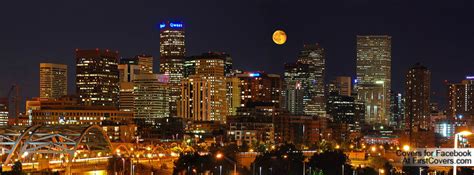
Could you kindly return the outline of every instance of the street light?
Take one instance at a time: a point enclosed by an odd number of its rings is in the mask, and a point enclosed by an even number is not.
[[[219,152],[216,156],[217,159],[221,159],[223,155],[220,153]]]
[[[233,161],[225,156],[221,153],[218,153],[216,156],[217,159],[221,159],[223,158],[228,161],[234,164],[234,175],[237,175],[237,168],[236,163],[237,162]]]
[[[385,172],[385,170],[383,169],[379,169],[379,175],[386,173]]]
[[[466,130],[455,134],[454,147],[456,150],[458,147],[458,137],[463,136],[467,136],[472,134],[472,132]],[[457,175],[457,167],[455,163],[453,166],[453,175]]]
[[[404,145],[403,148],[404,151],[410,151],[410,146],[408,145]]]
[[[374,146],[372,146],[371,149],[372,152],[376,152],[376,147]]]

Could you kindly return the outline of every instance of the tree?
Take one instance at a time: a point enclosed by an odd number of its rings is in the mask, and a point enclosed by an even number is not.
[[[12,167],[12,172],[15,174],[22,174],[22,163],[18,161],[16,161]]]
[[[374,157],[370,158],[370,163],[371,167],[375,168],[376,170],[383,169],[384,169],[385,172],[390,172],[393,168],[393,167],[387,159],[383,157]]]
[[[250,147],[248,143],[246,142],[248,141],[243,141],[242,144],[239,149],[241,152],[245,152],[249,151]]]
[[[175,161],[175,163],[174,174],[178,174],[181,172],[186,172],[194,170],[198,173],[204,173],[207,171],[212,171],[214,167],[216,164],[214,160],[211,155],[199,155],[196,151],[195,153],[185,154],[181,154],[181,155],[178,160]]]
[[[378,172],[373,168],[369,167],[365,167],[363,168],[360,167],[355,170],[358,173],[356,174],[363,175],[378,175]]]
[[[314,154],[310,159],[309,163],[311,167],[314,167],[322,170],[324,174],[329,175],[334,175],[338,174],[338,175],[342,173],[343,165],[344,167],[344,174],[350,174],[351,170],[351,166],[347,163],[348,159],[347,157],[342,151],[338,150],[330,150],[318,154]]]
[[[298,175],[302,172],[304,156],[300,150],[296,149],[295,145],[290,144],[286,144],[281,146],[274,150],[269,151],[257,156],[251,167],[252,171],[259,172],[261,168],[262,174],[290,174]]]

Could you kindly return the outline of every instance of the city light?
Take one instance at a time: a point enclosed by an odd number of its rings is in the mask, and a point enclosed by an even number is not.
[[[405,151],[410,151],[410,146],[408,145],[403,145],[402,149]]]
[[[252,77],[259,77],[260,75],[260,73],[249,73],[249,76]]]
[[[172,5],[150,3],[126,6],[117,2],[110,9],[119,9],[129,17],[99,22],[86,19],[90,16],[79,13],[73,18],[56,15],[79,26],[90,26],[69,32],[60,31],[24,46],[13,44],[9,50],[21,54],[3,53],[3,57],[13,65],[4,65],[5,81],[0,102],[0,152],[2,171],[10,171],[21,162],[23,172],[34,173],[45,170],[69,174],[76,172],[87,174],[151,174],[155,173],[192,174],[207,173],[223,175],[230,174],[230,163],[234,165],[234,175],[241,174],[318,174],[335,169],[342,174],[354,173],[356,167],[370,167],[373,174],[395,174],[410,165],[411,157],[430,159],[438,156],[438,149],[465,150],[472,147],[472,128],[474,77],[468,70],[469,55],[455,51],[460,48],[470,48],[471,43],[443,37],[439,44],[426,44],[431,38],[416,43],[421,47],[433,47],[421,51],[454,53],[462,60],[442,60],[440,54],[426,53],[437,58],[435,62],[418,63],[403,54],[412,48],[397,47],[413,34],[402,37],[398,34],[376,34],[363,30],[352,31],[336,40],[346,42],[337,47],[324,41],[332,41],[336,30],[331,30],[317,41],[308,36],[315,31],[310,26],[296,26],[298,21],[285,21],[269,27],[254,21],[263,17],[226,14],[240,12],[228,8],[229,3],[216,11],[215,6],[201,3],[194,4],[180,3]],[[362,27],[368,29],[379,24],[364,17],[354,21],[352,17],[341,21],[355,26],[344,30],[353,30]],[[64,50],[68,48],[47,45],[39,48],[31,48],[34,44],[56,41],[59,37],[68,38],[67,42],[50,42],[59,46],[77,43],[83,48]],[[456,175],[457,166],[466,166],[458,155],[450,165]],[[42,55],[68,58],[63,64],[53,63]],[[334,50],[350,57],[332,62]],[[285,8],[289,15],[297,15],[306,8]],[[313,20],[311,15],[299,15],[299,24]],[[406,26],[406,20],[392,20],[401,24],[380,27],[387,30],[391,26]],[[230,15],[237,18],[230,21],[236,25],[220,25]],[[155,7],[171,8],[173,19],[165,19],[171,15]],[[196,15],[197,21],[179,21],[187,18],[186,14]],[[431,92],[439,86],[449,91],[444,94]],[[429,20],[432,25],[423,27],[429,29],[439,25],[440,20]],[[105,31],[110,28],[121,30],[111,37]],[[321,21],[331,24],[340,18],[329,18]],[[22,31],[11,30],[12,36],[22,36]],[[5,25],[23,29],[20,22]],[[334,163],[336,157],[348,159],[342,163]],[[360,11],[379,8],[356,7]],[[330,166],[319,167],[318,162],[326,163]],[[117,44],[127,33],[131,36]],[[120,53],[107,47],[121,48]],[[26,10],[29,16],[36,15],[30,10]],[[37,35],[45,33],[29,29]],[[184,8],[181,16],[176,9]],[[467,42],[470,36],[461,34]],[[97,45],[98,38],[106,41]],[[12,63],[24,62],[25,66]],[[89,6],[102,10],[101,6]],[[16,19],[7,22],[23,21]],[[307,30],[295,30],[302,27]]]
[[[216,158],[219,159],[221,159],[223,156],[223,154],[219,153],[217,155],[216,153]]]
[[[459,134],[464,136],[468,136],[472,134],[472,132],[468,131],[462,131],[457,134]]]
[[[378,149],[374,146],[372,146],[371,149],[372,152],[374,152]]]

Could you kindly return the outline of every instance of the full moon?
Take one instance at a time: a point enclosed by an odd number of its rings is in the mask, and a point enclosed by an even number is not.
[[[273,34],[272,38],[274,43],[277,43],[275,44],[281,45],[285,43],[287,39],[287,36],[285,32],[281,30],[276,30]]]

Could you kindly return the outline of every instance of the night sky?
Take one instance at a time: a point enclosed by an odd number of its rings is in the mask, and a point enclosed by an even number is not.
[[[458,81],[469,74],[474,74],[474,9],[473,1],[417,1],[355,0],[351,1],[315,0],[302,1],[292,0],[191,0],[187,1],[179,0],[84,0],[78,1],[50,0],[45,1],[29,0],[25,1],[3,1],[0,6],[0,60],[1,68],[0,97],[4,95],[11,84],[16,82],[21,86],[22,98],[39,96],[39,62],[46,62],[69,64],[69,92],[74,94],[74,48],[107,48],[119,51],[122,57],[128,57],[143,53],[152,54],[155,58],[155,67],[157,72],[159,61],[159,32],[156,27],[159,22],[165,20],[177,20],[185,22],[187,56],[209,51],[220,51],[230,53],[234,61],[234,67],[245,70],[261,70],[271,73],[283,73],[283,63],[294,61],[303,44],[319,42],[327,51],[327,71],[328,79],[338,75],[346,75],[355,76],[356,44],[356,35],[371,34],[375,35],[384,34],[392,36],[392,81],[394,90],[403,91],[404,75],[409,67],[419,61],[432,71],[432,90],[437,93],[433,98],[438,100],[447,95],[443,80]],[[283,47],[273,44],[270,34],[278,28],[287,31],[288,41]]]

